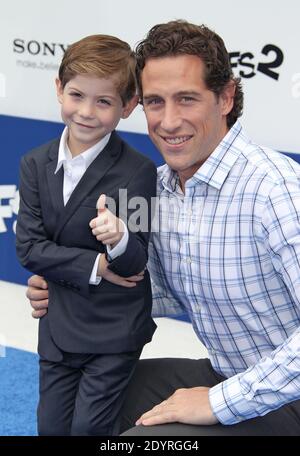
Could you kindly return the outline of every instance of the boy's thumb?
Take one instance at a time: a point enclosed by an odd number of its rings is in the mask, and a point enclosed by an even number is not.
[[[101,194],[97,202],[97,205],[98,215],[106,209],[105,205],[106,201],[106,196],[105,194]]]

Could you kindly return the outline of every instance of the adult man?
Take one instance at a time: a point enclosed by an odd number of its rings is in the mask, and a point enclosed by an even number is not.
[[[137,48],[137,76],[150,136],[167,162],[158,172],[158,231],[154,232],[149,254],[149,269],[153,282],[153,302],[156,316],[189,313],[195,332],[208,350],[210,360],[164,359],[140,361],[129,388],[123,414],[125,430],[136,422],[143,425],[128,431],[126,435],[300,435],[300,395],[300,267],[298,260],[300,253],[299,166],[284,156],[251,143],[237,120],[242,110],[242,91],[238,80],[233,77],[223,40],[208,28],[179,21],[154,26]],[[43,294],[31,288],[28,295],[36,309],[33,299],[43,299]]]

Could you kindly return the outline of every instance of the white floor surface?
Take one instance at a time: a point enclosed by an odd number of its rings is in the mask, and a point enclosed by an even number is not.
[[[0,347],[0,355],[5,352],[4,347],[8,346],[36,353],[38,321],[31,317],[31,307],[25,295],[26,287],[6,282],[0,281]],[[207,353],[204,347],[198,340],[190,324],[176,320],[167,318],[159,318],[154,320],[158,327],[154,335],[152,342],[146,345],[142,354],[142,358],[165,357],[184,357],[197,359],[205,357]]]

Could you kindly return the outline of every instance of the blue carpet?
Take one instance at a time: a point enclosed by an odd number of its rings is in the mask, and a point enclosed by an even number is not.
[[[36,435],[36,410],[38,399],[38,356],[35,354],[11,348],[6,348],[6,357],[0,357],[0,436],[29,436]]]

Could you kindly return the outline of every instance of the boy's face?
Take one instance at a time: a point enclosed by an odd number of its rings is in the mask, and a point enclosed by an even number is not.
[[[61,111],[62,119],[69,129],[68,144],[70,150],[73,156],[78,155],[94,145],[109,133],[113,131],[121,118],[127,118],[137,104],[137,99],[133,98],[124,106],[117,90],[115,82],[113,78],[107,79],[96,77],[89,75],[77,75],[67,83],[63,89],[60,80],[56,79],[57,93],[58,99],[61,104]]]

